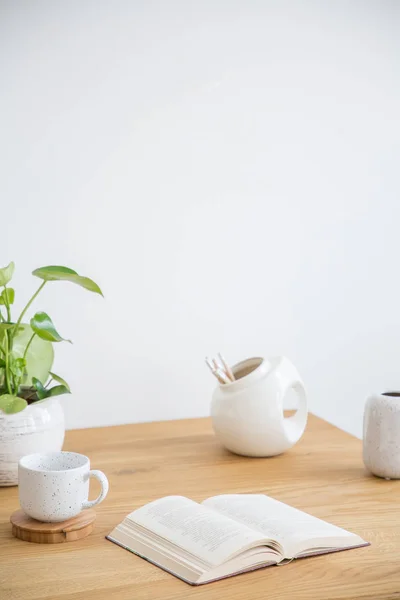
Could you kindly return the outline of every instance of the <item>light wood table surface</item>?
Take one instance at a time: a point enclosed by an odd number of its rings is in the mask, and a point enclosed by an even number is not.
[[[244,600],[269,599],[289,600],[382,599],[400,599],[400,481],[386,481],[369,476],[363,469],[360,441],[311,415],[304,438],[290,451],[281,456],[268,459],[243,458],[225,451],[214,437],[209,419],[196,419],[71,431],[66,434],[65,449],[84,453],[91,458],[93,468],[103,469],[110,480],[109,496],[97,509],[98,516],[94,532],[85,540],[49,546],[23,542],[12,537],[9,516],[18,506],[18,488],[0,488],[0,600],[150,600],[217,599]],[[105,535],[131,511],[154,499],[170,494],[181,494],[200,501],[210,496],[223,493],[256,493],[267,494],[359,534],[372,543],[369,547],[295,561],[285,566],[268,568],[199,587],[190,586],[105,539]],[[93,485],[91,497],[99,490]]]

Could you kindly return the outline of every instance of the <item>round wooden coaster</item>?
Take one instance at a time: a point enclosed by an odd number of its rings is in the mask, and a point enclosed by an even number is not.
[[[47,523],[38,521],[26,515],[23,510],[17,510],[11,515],[10,520],[12,527],[12,534],[17,538],[29,542],[50,544],[73,541],[86,537],[93,531],[96,515],[95,511],[91,509],[87,509],[77,516],[62,522],[54,523]]]

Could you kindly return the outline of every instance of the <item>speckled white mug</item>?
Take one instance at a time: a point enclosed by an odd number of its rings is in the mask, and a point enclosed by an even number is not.
[[[20,505],[26,514],[37,520],[45,522],[60,522],[78,515],[83,509],[92,507],[100,502],[106,497],[109,487],[107,477],[100,470],[90,470],[90,461],[88,457],[77,453],[59,451],[61,452],[41,453],[27,455],[20,459],[18,469],[19,491]],[[90,476],[98,479],[101,485],[101,491],[98,497],[92,501],[88,501]]]

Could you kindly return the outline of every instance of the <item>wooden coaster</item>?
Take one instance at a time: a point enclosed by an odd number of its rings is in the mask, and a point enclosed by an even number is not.
[[[74,541],[88,536],[93,530],[96,517],[95,511],[91,509],[87,509],[77,516],[62,522],[54,523],[47,523],[38,521],[26,515],[23,510],[18,510],[13,513],[10,518],[12,525],[12,534],[17,538],[25,541],[45,544],[49,544]]]

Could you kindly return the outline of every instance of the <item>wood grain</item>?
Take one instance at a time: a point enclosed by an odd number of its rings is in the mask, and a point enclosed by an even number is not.
[[[292,450],[281,456],[267,459],[246,458],[233,455],[223,449],[215,439],[209,419],[182,420],[67,432],[65,449],[84,453],[91,457],[92,467],[104,470],[110,481],[110,491],[106,500],[97,508],[96,528],[90,536],[73,544],[42,545],[25,543],[12,537],[9,516],[18,506],[18,488],[0,488],[0,600],[116,600],[204,600],[208,599],[255,600],[268,598],[284,600],[328,600],[357,599],[392,600],[400,598],[400,481],[386,481],[369,476],[363,468],[360,441],[311,415],[305,436]],[[213,494],[228,493],[265,493],[345,528],[352,530],[371,543],[370,547],[296,561],[285,566],[269,568],[196,588],[191,587],[143,560],[105,540],[105,535],[131,511],[154,499],[169,494],[181,494],[200,501]],[[93,484],[92,497],[97,491]]]
[[[93,530],[96,517],[96,512],[92,509],[85,510],[77,516],[61,522],[55,523],[46,523],[38,521],[26,515],[23,510],[19,509],[11,515],[10,520],[12,527],[12,534],[17,538],[24,541],[35,543],[47,544],[64,543],[78,540],[88,536]]]

